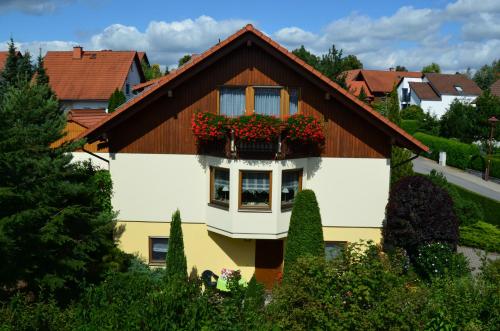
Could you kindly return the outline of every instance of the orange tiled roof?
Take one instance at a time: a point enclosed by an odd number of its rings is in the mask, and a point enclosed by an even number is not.
[[[498,79],[490,88],[492,94],[497,96],[500,97],[500,79]]]
[[[0,51],[0,71],[2,71],[5,65],[5,63],[8,57],[8,51]],[[19,57],[22,57],[22,54],[18,51],[16,51],[16,55]]]
[[[479,96],[482,92],[482,91],[473,80],[462,74],[448,74],[430,73],[426,73],[425,76],[429,81],[433,88],[441,95],[445,94],[448,95],[468,95]],[[458,86],[462,91],[456,90]]]
[[[361,74],[364,80],[370,89],[371,93],[390,93],[395,85],[397,85],[401,79],[401,78],[405,77],[418,78],[422,77],[422,73],[418,72],[387,71],[381,70],[361,70],[360,74]]]
[[[128,111],[133,111],[138,109],[135,105],[139,104],[142,100],[159,93],[160,89],[213,55],[246,33],[250,33],[279,52],[282,55],[303,68],[327,85],[333,93],[338,94],[348,102],[354,105],[354,109],[370,121],[379,125],[398,142],[405,147],[421,152],[427,152],[429,148],[392,122],[357,98],[295,55],[249,24],[244,27],[223,41],[220,42],[174,72],[168,75],[164,79],[134,98],[122,105],[105,119],[100,121],[97,125],[80,135],[79,138],[90,137],[90,141],[98,139],[99,132],[103,132],[115,120]]]
[[[64,100],[108,100],[110,96],[116,88],[122,89],[131,66],[134,61],[136,61],[141,77],[143,77],[142,71],[136,51],[86,51],[82,50],[82,54],[81,58],[73,58],[73,51],[48,51],[44,59],[44,64],[49,78],[49,82],[59,99]]]
[[[370,91],[368,87],[364,81],[350,81],[352,82],[348,83],[348,88],[351,93],[357,97],[358,97],[361,91],[362,88],[368,98],[372,98],[374,97],[372,93]]]
[[[358,75],[361,71],[363,69],[355,69],[351,70],[345,71],[343,73],[345,76],[345,80],[347,85],[349,86],[351,82],[355,80]]]
[[[105,109],[73,109],[68,112],[67,120],[75,122],[86,128],[90,128],[94,126],[109,115],[109,114],[105,112]]]

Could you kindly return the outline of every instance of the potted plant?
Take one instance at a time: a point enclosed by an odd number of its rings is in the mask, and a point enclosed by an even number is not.
[[[215,114],[208,112],[197,112],[193,115],[191,123],[193,134],[197,138],[198,142],[206,142],[221,141],[226,139],[227,135],[227,118],[224,116]]]
[[[247,142],[272,142],[276,140],[280,133],[280,128],[281,120],[273,116],[254,114],[247,116],[241,116],[232,120],[231,127],[233,131],[235,139],[238,141]]]
[[[286,120],[285,139],[290,142],[302,144],[315,144],[320,145],[325,142],[325,137],[321,123],[317,119],[312,116],[306,116],[302,114],[297,114],[292,116],[291,116]]]

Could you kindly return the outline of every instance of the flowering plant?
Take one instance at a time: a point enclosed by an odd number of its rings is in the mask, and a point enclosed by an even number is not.
[[[318,120],[311,116],[306,116],[301,114],[297,114],[289,117],[286,121],[286,134],[285,139],[292,141],[306,143],[323,143],[325,139],[322,126]]]
[[[193,133],[199,141],[213,141],[222,140],[226,138],[227,134],[226,123],[227,125],[227,117],[207,112],[198,112],[193,115],[191,123]]]
[[[281,120],[272,116],[256,114],[246,116],[241,116],[232,120],[231,127],[233,130],[235,138],[242,141],[263,141],[270,142],[276,139],[280,133],[280,128]]]

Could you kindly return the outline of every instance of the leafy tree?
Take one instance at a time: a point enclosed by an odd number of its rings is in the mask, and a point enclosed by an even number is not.
[[[500,79],[500,60],[494,60],[491,65],[484,65],[474,74],[473,78],[477,85],[483,90],[489,89],[492,84],[498,79]]]
[[[172,216],[172,220],[170,228],[169,246],[168,249],[166,263],[167,267],[166,271],[169,279],[175,278],[185,280],[187,279],[187,264],[184,249],[183,236],[182,232],[180,211],[178,209]]]
[[[144,59],[141,63],[142,69],[144,73],[146,81],[152,80],[158,78],[162,76],[162,73],[159,64],[154,64],[150,67],[148,64]]]
[[[324,256],[324,244],[322,226],[320,212],[316,197],[312,190],[303,190],[297,194],[292,211],[286,246],[284,261],[284,281],[286,281],[288,272],[296,262],[299,257],[308,256],[308,255],[318,257]]]
[[[315,55],[310,52],[302,45],[301,47],[294,50],[291,52],[295,55],[314,68],[318,70],[320,62],[320,57],[319,57]]]
[[[178,67],[180,67],[190,61],[192,57],[190,54],[187,54],[185,55],[178,60]]]
[[[447,138],[455,138],[466,143],[470,143],[475,140],[477,133],[477,109],[471,105],[464,103],[456,99],[451,103],[450,107],[441,118],[440,127],[440,135]]]
[[[487,121],[490,117],[494,116],[498,119],[500,119],[500,98],[494,95],[487,89],[483,94],[478,97],[475,102],[476,106],[475,112],[476,116],[475,126],[476,130],[476,140],[486,141],[489,139],[491,124]],[[495,132],[495,140],[500,141],[500,129],[498,123]]]
[[[406,67],[404,66],[398,65],[395,67],[395,71],[402,72],[406,72],[408,71]]]
[[[430,113],[429,111],[425,112],[423,117],[419,121],[418,126],[419,124],[419,131],[428,134],[436,136],[439,134],[440,126],[440,122],[436,115]]]
[[[415,105],[411,105],[401,110],[401,119],[406,120],[422,120],[424,116],[424,112],[422,108],[419,106]]]
[[[110,257],[117,252],[114,236],[115,222],[113,213],[100,203],[106,198],[101,190],[96,187],[96,170],[88,164],[82,165],[71,163],[71,152],[82,143],[68,143],[56,148],[51,147],[52,143],[63,137],[66,118],[55,97],[51,94],[48,84],[33,84],[30,79],[16,85],[9,85],[0,105],[0,290],[9,291],[17,288],[38,296],[42,292],[62,301],[71,300],[79,291],[83,283],[96,283],[109,266]]]
[[[439,65],[439,64],[433,62],[429,65],[423,67],[421,71],[423,73],[441,73],[441,69]]]
[[[117,108],[121,105],[126,102],[126,97],[124,93],[120,90],[117,87],[110,97],[109,101],[108,102],[108,112],[110,113],[114,112],[116,108]]]
[[[409,176],[398,181],[391,190],[389,201],[386,208],[386,221],[383,228],[383,241],[386,251],[397,247],[404,248],[409,254],[413,259],[419,247],[425,244],[436,242],[440,242],[448,244],[455,250],[458,242],[458,220],[453,209],[453,201],[447,192],[423,176]]]

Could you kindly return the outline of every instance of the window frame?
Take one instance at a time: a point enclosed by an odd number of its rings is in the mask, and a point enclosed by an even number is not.
[[[156,239],[166,239],[167,241],[167,247],[168,247],[169,241],[169,237],[165,236],[148,236],[148,248],[149,246],[148,253],[148,265],[159,266],[166,266],[166,260],[168,252],[168,248],[167,249],[166,255],[165,257],[165,261],[155,260],[152,259],[153,251],[153,240]]]
[[[239,172],[238,197],[239,195],[238,202],[238,211],[272,211],[272,176],[273,170],[244,170],[240,169]],[[257,173],[267,173],[269,177],[269,206],[242,206],[242,185],[243,173],[252,173],[250,172]]]
[[[231,173],[229,168],[226,168],[214,166],[210,166],[210,180],[209,199],[209,203],[210,205],[214,205],[228,210],[231,199],[230,200],[231,186],[231,180],[230,175]],[[220,170],[227,171],[229,176],[229,198],[227,203],[222,202],[214,199],[215,193],[215,170]]]
[[[329,240],[326,240],[324,241],[325,257],[326,260],[326,248],[327,244],[335,244],[341,246],[342,246],[341,249],[345,248],[345,246],[349,243],[346,241],[341,241]],[[328,260],[326,261],[330,261],[332,260]]]
[[[290,211],[293,207],[294,202],[290,203],[284,203],[281,199],[281,191],[283,188],[283,175],[284,173],[297,172],[299,173],[299,185],[298,192],[302,191],[303,172],[303,168],[298,168],[294,169],[288,169],[282,170],[282,175],[281,179],[282,179],[281,183],[280,198],[281,211]]]

